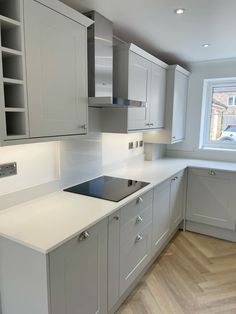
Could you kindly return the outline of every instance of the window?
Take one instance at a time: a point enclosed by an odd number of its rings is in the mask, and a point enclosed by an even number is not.
[[[236,149],[236,78],[228,78],[230,79],[225,79],[205,80],[204,85],[203,101],[202,120],[201,137],[200,148],[213,148],[232,149]]]
[[[236,106],[236,96],[234,95],[230,95],[229,97],[228,95],[227,104],[229,106]]]

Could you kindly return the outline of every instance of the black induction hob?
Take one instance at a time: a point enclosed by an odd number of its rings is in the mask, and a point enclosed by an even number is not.
[[[137,181],[129,179],[125,179],[114,177],[106,176],[102,176],[91,180],[68,188],[63,191],[65,191],[84,195],[111,201],[118,202],[128,196],[132,194],[142,188],[150,184],[146,182]]]

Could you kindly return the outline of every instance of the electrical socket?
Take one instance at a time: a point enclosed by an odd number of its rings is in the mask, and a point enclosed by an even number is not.
[[[12,163],[1,164],[0,167],[0,178],[15,175],[17,174],[17,164],[16,162],[12,162]]]
[[[133,142],[129,142],[128,145],[129,149],[133,149],[134,147],[134,143]]]

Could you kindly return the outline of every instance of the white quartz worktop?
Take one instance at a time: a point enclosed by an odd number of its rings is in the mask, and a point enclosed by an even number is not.
[[[4,237],[46,254],[83,231],[109,215],[139,195],[152,188],[188,166],[216,169],[230,171],[236,171],[236,164],[232,163],[204,161],[200,160],[175,159],[171,158],[165,158],[155,161],[146,161],[140,162],[128,167],[119,168],[114,171],[103,173],[108,175],[150,182],[148,186],[131,195],[118,203],[66,192],[60,191],[7,209],[0,212],[0,235]]]

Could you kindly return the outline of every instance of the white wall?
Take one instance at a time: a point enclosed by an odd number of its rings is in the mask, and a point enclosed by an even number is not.
[[[54,181],[59,179],[59,168],[58,151],[59,147],[57,142],[52,143],[46,143],[34,144],[20,145],[5,147],[0,147],[0,164],[11,162],[17,162],[18,171],[17,175],[3,178],[0,179],[0,196],[11,193],[26,189],[43,184]]]
[[[230,60],[226,60],[197,63],[191,65],[191,74],[189,82],[188,103],[187,107],[186,134],[186,139],[181,143],[170,145],[168,145],[167,152],[168,156],[178,157],[199,158],[216,160],[235,161],[236,157],[236,152],[222,151],[203,150],[199,148],[200,125],[201,121],[202,96],[203,90],[203,83],[204,79],[231,77],[236,77],[236,59],[232,59]]]

